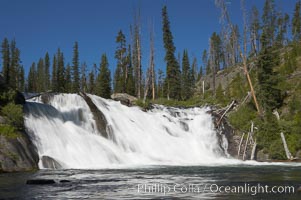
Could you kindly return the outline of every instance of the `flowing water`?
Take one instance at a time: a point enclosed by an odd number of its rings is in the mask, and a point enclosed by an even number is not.
[[[127,107],[115,101],[103,99],[93,95],[89,96],[98,109],[105,115],[107,122],[107,131],[110,133],[108,138],[103,137],[97,129],[96,123],[93,118],[93,115],[84,99],[80,96],[75,94],[60,94],[51,98],[48,104],[42,104],[40,98],[37,98],[27,104],[28,113],[26,117],[25,124],[38,150],[39,156],[50,156],[59,162],[65,168],[96,169],[110,167],[129,165],[166,165],[197,164],[206,165],[232,163],[237,161],[224,158],[225,154],[219,142],[213,126],[211,115],[205,112],[209,109],[203,108],[194,108],[188,109],[168,108],[161,106],[157,106],[150,111],[146,112],[137,107]]]
[[[74,94],[59,94],[51,97],[45,105],[40,96],[27,102],[25,124],[29,134],[37,149],[40,158],[47,156],[58,162],[63,168],[54,170],[46,169],[42,162],[38,163],[41,169],[37,172],[0,174],[0,199],[135,199],[249,199],[300,199],[300,193],[296,193],[301,181],[300,164],[268,163],[260,163],[252,161],[244,162],[229,158],[226,151],[227,141],[215,132],[211,115],[207,114],[208,108],[196,108],[184,109],[155,106],[152,110],[145,112],[139,108],[123,106],[118,102],[103,99],[93,95],[87,95],[99,111],[103,113],[106,119],[106,131],[109,137],[104,137],[101,130],[97,129],[97,124],[87,103],[81,96]],[[294,186],[294,194],[288,194],[288,191],[276,194],[266,193],[258,194],[253,188],[259,184],[271,186]],[[27,179],[53,179],[57,183],[48,185],[25,185]],[[231,192],[217,191],[219,186],[226,187],[244,187],[244,191]]]
[[[301,176],[300,167],[283,165],[277,166],[230,165],[213,167],[203,166],[146,166],[138,168],[113,169],[91,170],[41,170],[35,173],[22,173],[0,174],[0,199],[55,199],[112,199],[116,200],[123,199],[222,199],[246,199],[301,200],[301,193],[296,191],[301,184]],[[267,185],[269,190],[274,186],[293,186],[295,189],[294,193],[286,191],[286,193],[261,193],[257,194],[255,187],[259,184],[263,186]],[[53,179],[58,182],[61,180],[68,180],[70,182],[47,185],[25,185],[27,179]],[[220,192],[216,192],[217,187],[227,186],[236,187],[244,187],[249,184],[249,192],[232,193]],[[153,185],[157,186],[151,190],[144,190],[143,187]],[[197,183],[200,190],[195,188]],[[167,187],[172,188],[168,193]],[[208,189],[203,190],[206,184]],[[165,187],[165,195],[163,189]]]

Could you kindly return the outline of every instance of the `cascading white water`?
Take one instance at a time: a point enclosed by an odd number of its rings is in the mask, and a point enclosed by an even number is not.
[[[38,150],[39,156],[49,156],[55,159],[65,168],[85,168],[89,169],[113,167],[127,165],[184,165],[224,163],[227,162],[218,142],[218,138],[214,130],[211,116],[206,113],[206,108],[192,108],[188,109],[168,108],[161,106],[155,106],[155,108],[147,112],[142,111],[139,107],[128,107],[123,105],[118,102],[101,98],[94,95],[88,95],[100,111],[104,113],[111,131],[108,139],[104,137],[99,133],[91,111],[85,100],[81,96],[74,94],[59,94],[52,97],[48,104],[42,104],[41,98],[35,98],[26,104],[27,113],[25,120],[25,124]],[[41,163],[38,165],[43,168]]]

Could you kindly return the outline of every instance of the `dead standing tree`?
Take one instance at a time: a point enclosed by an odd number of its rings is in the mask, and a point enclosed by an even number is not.
[[[152,91],[152,98],[154,101],[155,97],[155,77],[154,60],[154,31],[152,26],[150,33],[150,58],[149,65],[146,76],[146,80],[145,84],[144,95],[143,102],[145,103],[148,92],[151,87]]]
[[[244,72],[247,78],[248,83],[250,88],[251,93],[258,113],[261,117],[262,113],[258,103],[251,79],[248,71],[247,56],[247,28],[246,15],[246,11],[244,8],[244,0],[242,0],[242,7],[244,22],[244,29],[243,27],[244,32],[243,37],[244,37],[243,42],[243,49],[241,48],[241,44],[239,43],[237,44],[239,53],[240,56],[242,61]],[[235,27],[231,22],[227,9],[226,5],[224,1],[225,0],[215,0],[215,5],[221,9],[221,18],[226,20],[230,28],[233,32],[235,31]]]

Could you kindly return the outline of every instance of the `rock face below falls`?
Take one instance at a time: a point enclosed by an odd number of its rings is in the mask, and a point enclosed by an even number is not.
[[[25,134],[19,135],[21,136],[14,138],[9,138],[4,136],[0,136],[0,172],[6,172],[25,171],[29,171],[38,169],[38,165],[37,164],[39,160],[38,156],[32,143],[27,137]]]

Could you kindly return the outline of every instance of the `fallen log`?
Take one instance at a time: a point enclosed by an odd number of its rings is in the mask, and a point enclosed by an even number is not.
[[[217,125],[218,127],[221,122],[224,116],[235,106],[237,102],[234,100],[233,100],[230,105],[226,107],[225,111],[223,113],[217,123]]]

